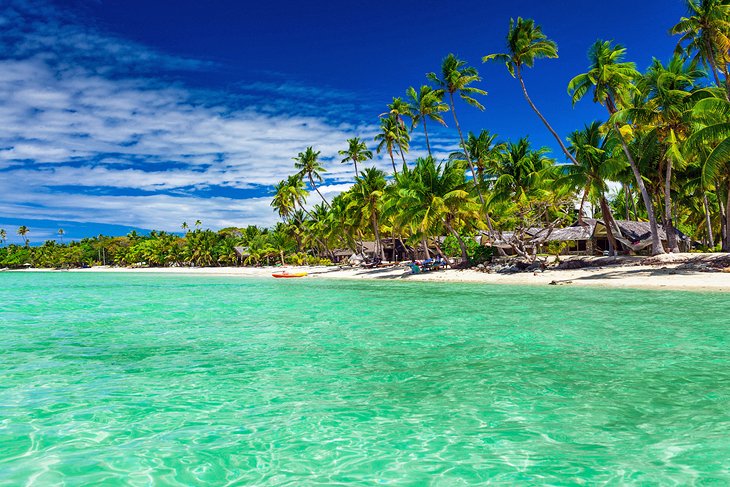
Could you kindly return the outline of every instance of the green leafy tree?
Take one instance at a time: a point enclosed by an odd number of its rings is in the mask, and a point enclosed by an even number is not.
[[[427,120],[432,120],[446,127],[446,123],[440,113],[448,111],[448,106],[443,101],[443,91],[435,89],[428,85],[422,85],[418,91],[413,87],[409,87],[406,93],[407,97],[410,101],[410,111],[412,120],[411,131],[421,122],[423,126],[425,139],[429,155],[432,155],[428,134],[427,125]]]

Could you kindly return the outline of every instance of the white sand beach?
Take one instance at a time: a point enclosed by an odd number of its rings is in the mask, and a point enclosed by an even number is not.
[[[604,265],[609,259],[594,259],[593,266],[576,269],[557,269],[551,266],[542,272],[501,273],[476,270],[449,269],[413,275],[408,267],[401,265],[372,269],[332,266],[304,267],[289,266],[284,268],[289,272],[308,272],[306,279],[381,279],[411,281],[462,282],[494,284],[546,286],[550,285],[679,290],[730,292],[730,267],[723,267],[729,256],[723,254],[671,254],[650,259],[638,257],[618,259],[614,265]],[[185,267],[151,268],[99,267],[58,272],[94,273],[98,272],[115,273],[155,273],[212,276],[269,277],[275,272],[281,272],[284,267],[217,267],[195,268]],[[39,271],[34,269],[15,272],[34,272]]]

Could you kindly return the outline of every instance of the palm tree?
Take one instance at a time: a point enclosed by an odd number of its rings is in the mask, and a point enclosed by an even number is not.
[[[730,253],[730,111],[730,103],[726,99],[716,98],[706,98],[697,102],[693,109],[693,116],[699,125],[699,129],[689,137],[685,145],[685,151],[703,152],[702,169],[702,180],[706,188],[718,185],[718,195],[724,185],[726,194],[725,219],[722,250]]]
[[[477,70],[473,67],[467,66],[465,61],[458,59],[454,54],[450,54],[442,61],[441,72],[441,79],[437,74],[432,72],[427,74],[427,78],[436,84],[442,92],[449,94],[449,100],[452,113],[466,159],[472,174],[473,182],[483,208],[491,237],[494,238],[494,231],[490,216],[486,208],[484,197],[478,184],[475,169],[467,149],[455,109],[454,94],[458,93],[462,100],[471,106],[483,111],[485,107],[472,95],[486,95],[487,91],[471,86],[473,83],[481,81]]]
[[[275,185],[274,189],[275,193],[270,204],[277,212],[279,216],[286,220],[290,219],[289,218],[296,209],[296,202],[290,187],[287,183],[287,180],[283,180]]]
[[[468,192],[463,161],[448,161],[444,164],[437,165],[432,157],[418,158],[410,177],[402,182],[403,186],[399,193],[404,220],[410,220],[413,226],[424,236],[438,232],[440,228],[444,228],[455,237],[460,247],[462,260],[465,266],[469,261],[468,250],[459,229],[478,218],[479,205]]]
[[[545,58],[558,58],[557,44],[544,35],[540,26],[535,24],[534,19],[523,19],[519,16],[517,21],[510,19],[510,25],[507,37],[507,53],[498,53],[486,55],[482,58],[483,62],[492,61],[504,62],[510,74],[519,80],[525,98],[530,106],[553,136],[568,159],[574,164],[579,164],[565,146],[561,138],[538,109],[528,94],[522,73],[523,66],[532,68],[536,59]]]
[[[367,149],[366,144],[358,137],[354,137],[347,140],[348,144],[348,148],[345,150],[339,150],[339,155],[345,156],[341,162],[346,163],[352,161],[354,165],[355,173],[355,178],[357,178],[359,174],[357,163],[366,161],[372,159],[373,155],[371,151]]]
[[[441,90],[436,90],[428,85],[422,85],[417,93],[414,87],[409,87],[406,93],[411,102],[410,109],[412,121],[411,130],[415,128],[419,122],[423,123],[424,134],[429,155],[432,155],[427,128],[427,118],[446,126],[445,122],[440,114],[441,113],[448,111],[448,106],[442,101],[443,93]]]
[[[582,195],[578,218],[582,225],[584,203],[588,197],[599,202],[609,241],[611,254],[615,255],[617,245],[613,232],[617,228],[609,205],[605,195],[608,191],[608,181],[615,181],[626,165],[624,159],[613,157],[614,147],[617,143],[615,138],[608,137],[602,134],[600,122],[595,121],[582,130],[573,132],[569,138],[571,151],[578,164],[569,165],[564,168],[567,174],[556,181],[557,185],[565,184],[576,190],[582,191]]]
[[[671,190],[672,172],[674,168],[681,169],[684,164],[684,159],[681,154],[681,147],[691,130],[691,92],[697,80],[703,77],[705,73],[696,69],[696,62],[686,63],[676,54],[666,67],[656,58],[645,75],[639,82],[639,88],[644,99],[635,107],[622,110],[615,115],[616,121],[632,120],[645,129],[656,131],[658,141],[663,150],[662,164],[665,170],[664,181],[664,224],[670,252],[679,252],[673,220]]]
[[[573,78],[568,85],[568,91],[572,97],[573,106],[593,88],[593,101],[605,106],[612,117],[621,108],[630,106],[629,95],[636,90],[633,82],[640,77],[633,63],[622,61],[625,55],[626,49],[620,45],[612,46],[610,41],[597,40],[591,47],[588,54],[590,62],[589,71]],[[642,177],[616,120],[611,120],[610,123],[621,143],[623,151],[629,163],[638,187],[642,195],[649,219],[652,241],[652,255],[664,254],[658,231],[657,224],[651,198],[646,188]]]
[[[187,222],[185,220],[183,223],[182,221],[181,229],[187,233],[188,229],[189,231],[189,226]]]
[[[386,114],[395,119],[399,126],[400,126],[402,137],[396,140],[403,163],[406,164],[404,153],[408,151],[408,145],[410,138],[407,131],[405,129],[405,123],[403,119],[404,116],[412,119],[413,115],[410,104],[409,104],[400,97],[394,97],[392,103],[387,105],[389,112],[380,115],[381,117]]]
[[[726,0],[685,0],[688,12],[688,17],[684,17],[669,31],[674,35],[681,35],[675,52],[690,55],[694,54],[694,59],[701,59],[705,65],[709,67],[717,86],[721,89],[722,85],[717,72],[722,71],[725,77],[725,96],[730,102],[730,78],[728,74],[728,68],[730,45],[730,3]],[[687,44],[685,48],[681,47],[683,43]]]
[[[494,167],[495,161],[501,157],[503,152],[506,147],[505,143],[496,141],[497,135],[483,129],[478,136],[471,132],[468,133],[466,143],[468,153],[470,154],[477,172],[478,179],[480,184],[484,186],[485,180],[485,173],[490,167]],[[453,159],[466,161],[466,154],[462,151],[457,151],[450,154],[449,159]]]
[[[0,243],[4,244],[7,238],[7,233],[5,229],[0,229]]]
[[[63,228],[59,228],[57,232],[60,238],[62,243],[63,243],[63,238],[65,234],[65,232]]]
[[[395,118],[389,116],[380,119],[381,123],[380,126],[381,132],[375,136],[374,140],[379,142],[376,150],[379,154],[383,149],[387,150],[391,160],[394,174],[398,173],[394,161],[393,150],[396,145],[400,147],[408,147],[407,133]]]
[[[357,179],[352,191],[352,199],[349,206],[357,206],[362,213],[362,218],[370,221],[375,239],[376,245],[376,253],[381,259],[385,259],[384,251],[380,235],[380,221],[383,205],[383,195],[386,185],[385,172],[372,167],[365,169]]]
[[[23,239],[25,244],[25,248],[29,246],[29,239],[25,237],[29,232],[30,231],[28,227],[24,225],[23,225],[19,227],[17,231],[17,235],[21,236]]]
[[[320,150],[315,152],[311,146],[308,146],[304,152],[300,152],[297,157],[294,158],[295,162],[295,168],[299,170],[300,177],[307,176],[312,187],[319,195],[327,207],[331,206],[323,196],[317,187],[314,181],[315,177],[320,183],[322,180],[321,173],[325,172],[325,170],[320,164],[318,160],[320,154]]]

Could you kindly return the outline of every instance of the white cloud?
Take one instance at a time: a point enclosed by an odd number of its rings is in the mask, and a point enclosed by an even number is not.
[[[330,197],[352,180],[352,167],[341,164],[337,151],[345,147],[347,138],[358,135],[371,142],[375,127],[354,126],[299,114],[271,113],[261,105],[252,104],[244,108],[225,105],[225,93],[215,93],[216,104],[212,106],[208,94],[158,79],[140,70],[153,64],[168,69],[196,69],[206,63],[163,55],[141,46],[68,24],[69,20],[43,2],[16,4],[2,14],[0,22],[9,27],[0,37],[0,167],[0,214],[23,218],[102,222],[168,230],[178,229],[181,221],[199,218],[212,227],[252,224],[270,225],[274,220],[265,188],[255,197],[242,200],[197,195],[199,189],[223,187],[247,190],[270,186],[294,172],[292,157],[310,145],[321,151],[323,163],[328,170],[325,182]],[[318,90],[296,85],[276,86],[270,94],[276,107],[286,106],[288,93],[310,95]],[[386,153],[376,157],[376,164],[385,170],[391,165]],[[153,194],[126,196],[120,189],[147,191]],[[260,83],[255,90],[272,88]],[[98,188],[107,188],[106,194],[99,195]],[[21,38],[12,46],[7,39]]]

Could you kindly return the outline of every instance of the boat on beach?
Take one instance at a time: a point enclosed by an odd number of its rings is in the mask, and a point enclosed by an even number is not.
[[[302,272],[290,273],[286,271],[281,271],[283,272],[272,273],[273,278],[296,278],[305,277],[309,274],[306,272]]]

